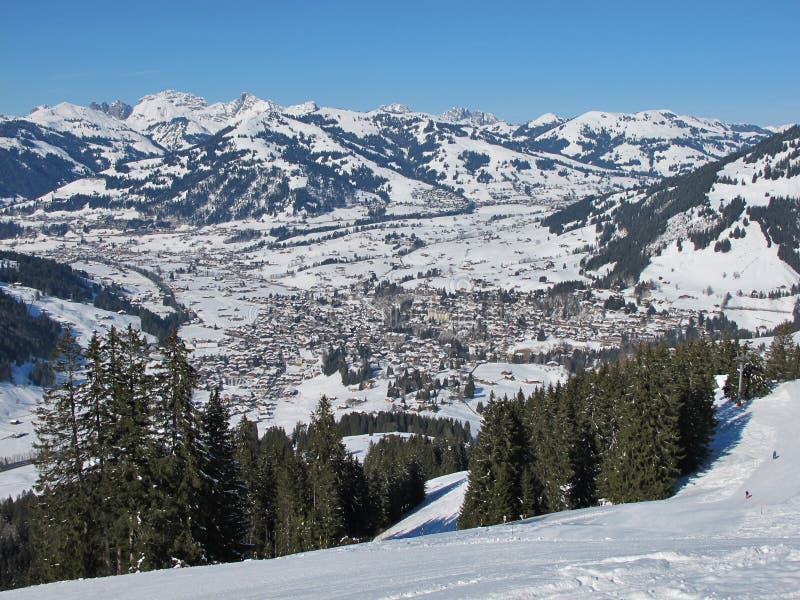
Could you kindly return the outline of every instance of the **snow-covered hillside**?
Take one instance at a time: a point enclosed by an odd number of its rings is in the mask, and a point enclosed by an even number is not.
[[[7,592],[4,597],[68,600],[90,598],[314,598],[403,598],[421,596],[440,598],[578,598],[582,597],[647,598],[800,598],[800,481],[796,476],[800,445],[794,426],[800,419],[800,381],[779,385],[774,393],[741,409],[725,404],[719,410],[722,425],[716,437],[714,457],[707,470],[686,482],[676,496],[664,501],[601,507],[561,513],[493,527],[337,548],[265,561],[156,572],[85,581],[66,582]]]
[[[581,261],[587,274],[602,277],[610,274],[609,280],[630,286],[639,281],[647,283],[644,295],[698,310],[736,311],[735,320],[752,329],[760,326],[769,328],[792,317],[795,298],[787,296],[800,279],[800,128],[793,127],[762,142],[749,151],[738,153],[652,188],[625,192],[579,202],[548,218],[551,231],[562,234],[578,232],[595,240]],[[780,296],[755,319],[749,319],[747,311],[753,310],[749,297]]]
[[[550,129],[536,138],[536,142],[542,147],[591,164],[611,166],[630,172],[646,173],[663,176],[670,176],[688,172],[706,163],[720,158],[764,138],[769,132],[756,126],[725,124],[718,120],[677,115],[669,110],[649,110],[631,114],[595,111],[587,112]]]
[[[38,107],[27,116],[27,120],[56,131],[70,133],[86,141],[93,154],[109,166],[120,160],[127,161],[162,154],[162,149],[154,144],[149,138],[135,131],[124,122],[98,110],[64,102],[51,107],[47,106]]]

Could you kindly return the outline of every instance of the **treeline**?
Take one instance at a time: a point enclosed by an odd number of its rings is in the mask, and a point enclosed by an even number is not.
[[[67,331],[60,341],[54,363],[58,384],[47,392],[37,411],[36,441],[37,495],[31,527],[40,581],[108,575],[187,564],[225,560],[240,557],[241,512],[228,416],[217,395],[212,397],[201,414],[191,399],[198,380],[183,343],[172,333],[154,354],[138,332],[129,327],[122,335],[112,328],[104,338],[93,337],[84,353]]]
[[[18,283],[24,286],[36,289],[46,295],[72,301],[81,302],[91,300],[100,287],[90,282],[86,274],[76,272],[70,266],[48,259],[26,254],[10,251],[0,251],[0,259],[16,262],[16,267],[10,266],[6,263],[0,262],[4,267],[0,269],[0,280],[10,283]]]
[[[41,581],[34,554],[34,548],[31,538],[31,517],[36,498],[32,492],[27,492],[17,498],[0,499],[0,590],[3,590],[32,585]]]
[[[794,323],[786,322],[777,326],[773,332],[773,340],[764,358],[757,352],[733,342],[726,342],[720,346],[725,355],[724,363],[730,364],[728,371],[720,371],[728,374],[723,389],[726,397],[743,401],[764,395],[769,392],[772,382],[778,382],[800,378],[800,347],[794,343],[792,335],[795,329]],[[739,398],[739,372],[741,368],[741,398]]]
[[[282,428],[272,427],[259,440],[255,424],[243,419],[236,430],[237,460],[244,487],[245,533],[243,539],[244,557],[269,558],[297,552],[330,547],[369,537],[376,530],[371,507],[370,488],[362,466],[347,453],[335,424],[330,404],[324,397],[315,411],[304,435],[295,443]]]
[[[271,428],[260,439],[255,424],[243,419],[235,431],[229,428],[229,413],[215,390],[201,411],[192,398],[199,381],[183,344],[173,332],[156,350],[148,346],[139,332],[129,327],[123,334],[112,328],[105,337],[94,336],[83,352],[68,330],[59,342],[54,364],[57,385],[47,391],[37,412],[36,495],[2,503],[0,514],[1,584],[8,587],[65,579],[111,575],[162,568],[271,557],[369,539],[423,499],[426,478],[467,468],[465,443],[417,436],[401,442],[397,436],[376,443],[363,466],[345,450],[329,401],[323,397],[308,426],[298,427],[291,438],[283,429]],[[432,432],[438,428],[464,436],[454,424],[418,420],[401,426]]]
[[[365,467],[374,452],[390,452],[403,469],[413,461],[423,472],[425,480],[467,469],[468,463],[468,453],[473,441],[469,431],[469,426],[455,420],[423,417],[414,414],[381,412],[377,414],[353,413],[343,416],[337,426],[341,436],[370,435],[377,433],[411,433],[411,436],[391,435],[378,437],[370,446]],[[295,444],[303,446],[308,436],[308,426],[299,423],[291,436]],[[385,431],[375,431],[378,423],[382,424]],[[390,417],[396,414],[402,418],[392,421]],[[397,444],[399,448],[393,448],[392,444]],[[380,497],[380,493],[373,495]]]
[[[743,157],[751,161],[786,150],[797,136],[797,127],[766,139],[750,149],[741,150],[718,161],[702,166],[690,173],[661,181],[648,190],[641,201],[631,202],[622,199],[609,221],[592,217],[598,212],[594,206],[595,200],[587,198],[564,208],[543,220],[543,225],[550,227],[551,232],[560,233],[571,223],[583,224],[594,222],[601,235],[598,251],[582,261],[582,267],[588,271],[597,270],[608,264],[614,265],[609,273],[595,282],[595,286],[607,288],[620,284],[625,287],[636,280],[649,263],[653,244],[666,230],[668,221],[676,215],[693,212],[711,218],[713,224],[705,230],[693,232],[689,235],[697,247],[705,247],[741,215],[741,200],[733,200],[720,216],[710,209],[707,194],[717,180],[722,167]],[[784,244],[781,258],[794,267],[792,248]],[[778,220],[771,220],[770,224],[766,224],[761,227],[779,231]],[[726,243],[719,246],[720,252],[727,247]]]
[[[46,295],[77,302],[92,302],[95,307],[114,312],[121,312],[140,317],[142,330],[162,340],[172,331],[192,317],[191,312],[176,302],[170,291],[165,298],[165,302],[174,308],[175,312],[163,317],[140,305],[133,304],[124,296],[120,287],[116,285],[102,286],[91,281],[86,273],[74,270],[68,265],[44,258],[10,251],[0,251],[0,281],[19,284],[36,289]],[[142,269],[134,269],[154,280],[162,291],[169,289],[160,278]],[[13,261],[14,267],[6,261]]]
[[[322,371],[325,376],[330,376],[338,372],[342,380],[342,384],[348,386],[361,384],[369,378],[371,374],[370,364],[369,360],[371,352],[370,348],[366,345],[359,343],[356,350],[358,355],[357,361],[352,367],[347,363],[348,354],[346,350],[343,346],[331,347],[323,353],[322,360]]]
[[[486,525],[562,510],[596,505],[601,497],[617,503],[665,498],[672,494],[677,477],[694,471],[707,456],[709,440],[714,428],[714,373],[728,371],[731,352],[702,340],[681,345],[672,351],[663,346],[642,347],[626,360],[603,366],[594,372],[581,372],[562,385],[535,392],[532,396],[489,401],[483,414],[484,423],[470,458],[470,481],[458,525],[463,528]]]
[[[6,221],[0,220],[0,239],[12,239],[29,232],[30,228],[25,228],[12,221]]]
[[[409,433],[443,439],[465,444],[471,444],[473,440],[469,423],[465,423],[451,418],[436,418],[402,411],[394,412],[381,411],[377,413],[353,412],[343,415],[338,423],[339,430],[342,436],[350,436],[388,432],[396,432]]]
[[[510,399],[491,399],[483,414],[483,426],[470,457],[470,480],[459,523],[460,528],[488,525],[561,510],[593,506],[602,498],[616,503],[661,499],[673,495],[677,478],[695,472],[708,456],[710,439],[714,429],[714,373],[728,373],[724,389],[726,396],[742,402],[769,392],[773,382],[800,378],[800,348],[792,340],[793,325],[787,322],[776,329],[774,340],[763,360],[759,354],[729,337],[715,343],[702,339],[685,342],[672,349],[662,345],[642,346],[629,357],[571,377],[565,384]],[[740,367],[742,376],[741,399],[737,396]]]
[[[259,440],[255,423],[242,419],[236,431],[238,461],[245,492],[246,533],[244,539],[245,557],[270,558],[298,552],[318,549],[370,539],[424,499],[424,484],[427,479],[466,468],[466,447],[461,444],[415,436],[405,440],[397,436],[387,436],[372,445],[362,465],[345,450],[340,429],[335,423],[329,401],[323,397],[309,424],[296,427],[291,437],[281,428],[270,428]]]
[[[797,215],[800,210],[800,199],[785,197],[771,197],[767,206],[756,206],[748,207],[747,214],[755,221],[759,223],[760,227],[770,246],[774,243],[778,246],[778,257],[792,267],[796,271],[800,272],[800,255],[796,249],[800,243],[800,222],[798,222]]]
[[[28,361],[32,356],[44,359],[49,357],[61,333],[61,326],[45,315],[41,314],[36,317],[31,316],[25,304],[17,301],[7,294],[0,292],[0,329],[3,333],[0,337],[0,380],[7,380],[11,378],[11,367],[13,363],[21,364]]]
[[[122,311],[126,314],[138,316],[140,320],[141,328],[144,332],[154,335],[157,339],[162,340],[171,332],[177,329],[184,323],[191,318],[191,312],[181,306],[165,316],[159,315],[140,305],[134,304],[122,295],[120,289],[116,286],[110,286],[102,289],[95,297],[93,303],[98,308],[114,312]]]

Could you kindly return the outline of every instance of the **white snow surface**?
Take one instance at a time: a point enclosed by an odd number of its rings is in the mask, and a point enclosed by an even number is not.
[[[800,380],[780,385],[774,393],[741,409],[722,403],[717,410],[721,423],[714,441],[714,452],[708,470],[689,479],[675,497],[667,500],[565,512],[492,527],[406,539],[381,541],[289,556],[281,559],[146,573],[84,581],[65,582],[6,592],[2,597],[71,600],[94,598],[136,599],[143,598],[310,598],[410,598],[420,596],[451,599],[478,598],[800,598],[800,479],[796,477],[800,446],[796,430],[800,417]],[[753,497],[745,500],[746,489]]]
[[[469,471],[461,471],[432,479],[426,482],[426,500],[399,522],[377,536],[375,541],[410,538],[456,530],[457,522],[460,513],[467,487]]]
[[[0,472],[0,501],[10,498],[16,498],[24,492],[32,489],[37,479],[37,473],[34,465],[30,464],[25,466],[2,472]]]

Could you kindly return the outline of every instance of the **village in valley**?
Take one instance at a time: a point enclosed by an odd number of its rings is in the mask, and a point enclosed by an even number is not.
[[[571,370],[592,366],[607,354],[695,327],[699,318],[716,316],[718,307],[697,305],[657,295],[658,286],[638,286],[634,296],[589,288],[579,270],[580,249],[590,240],[588,232],[576,232],[571,243],[552,244],[533,211],[500,205],[491,213],[405,222],[390,228],[356,231],[337,220],[345,235],[313,244],[277,248],[252,241],[270,237],[255,224],[238,225],[245,235],[230,226],[183,232],[89,232],[84,235],[32,239],[19,244],[31,252],[55,253],[102,284],[120,286],[129,299],[163,315],[175,310],[166,299],[171,297],[191,315],[180,331],[190,348],[204,388],[200,396],[218,388],[235,416],[245,415],[262,429],[275,425],[290,429],[307,418],[321,396],[326,394],[339,415],[351,411],[410,411],[456,418],[479,427],[481,410],[492,396],[511,396],[563,381]],[[497,218],[498,210],[518,212],[516,218]],[[101,329],[117,322],[109,316],[98,320]],[[464,234],[471,228],[480,239]]]

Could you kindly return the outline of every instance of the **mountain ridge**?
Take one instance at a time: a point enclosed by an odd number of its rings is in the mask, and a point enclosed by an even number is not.
[[[226,220],[285,211],[315,213],[354,204],[372,208],[431,204],[427,199],[440,194],[449,210],[458,205],[522,201],[547,205],[648,184],[667,175],[683,173],[764,139],[771,133],[756,126],[723,124],[720,120],[678,116],[670,111],[645,111],[635,114],[591,112],[567,120],[550,113],[516,126],[485,112],[456,107],[439,116],[414,111],[396,103],[365,112],[317,106],[313,101],[285,108],[245,92],[231,101],[210,103],[200,96],[171,89],[143,96],[133,107],[118,101],[81,107],[67,103],[34,109],[27,117],[12,118],[4,125],[10,136],[0,139],[0,167],[15,174],[0,194],[12,198],[17,196],[47,210],[53,206],[73,210],[87,205],[87,194],[95,207],[126,205],[148,216],[186,219],[196,210],[195,224],[207,219]],[[41,146],[40,152],[20,152],[9,123],[35,123],[40,129],[27,135],[63,141],[71,148]],[[55,174],[34,187],[24,178],[49,156],[62,157]]]

